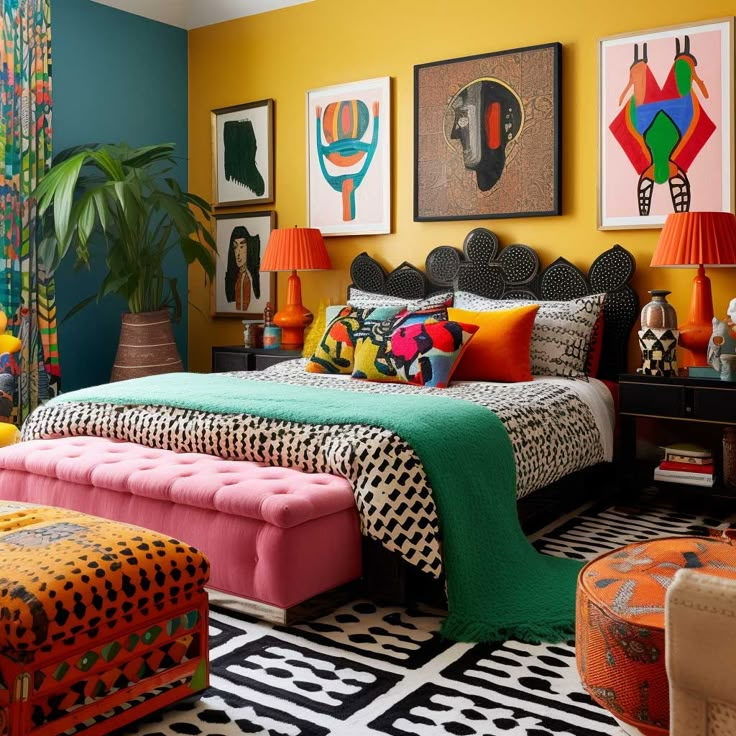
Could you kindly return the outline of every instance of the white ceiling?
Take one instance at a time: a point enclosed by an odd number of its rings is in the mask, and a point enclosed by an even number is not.
[[[314,0],[93,0],[96,2],[171,25],[177,26],[188,30],[199,27],[308,2]]]

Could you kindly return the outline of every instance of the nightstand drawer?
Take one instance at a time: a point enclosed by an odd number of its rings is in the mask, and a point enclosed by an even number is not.
[[[620,413],[627,414],[645,415],[663,417],[686,418],[692,415],[692,410],[687,412],[685,388],[681,385],[673,385],[653,383],[629,383],[621,381],[620,386]]]
[[[240,352],[229,352],[221,350],[217,350],[213,352],[213,363],[212,368],[213,372],[244,371],[250,370],[249,361],[253,357],[249,354]]]
[[[687,403],[692,405],[692,418],[702,421],[709,421],[722,422],[730,424],[736,424],[736,390],[720,390],[714,387],[713,389],[707,388],[700,388],[692,393],[691,401]]]
[[[289,356],[279,355],[266,355],[258,353],[254,355],[254,365],[253,370],[262,370],[276,364],[298,357],[298,355]]]

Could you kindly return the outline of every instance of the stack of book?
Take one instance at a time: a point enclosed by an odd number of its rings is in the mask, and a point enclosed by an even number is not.
[[[654,479],[658,481],[707,487],[714,487],[714,468],[712,452],[695,444],[681,443],[662,448],[665,453],[664,459],[654,471]]]

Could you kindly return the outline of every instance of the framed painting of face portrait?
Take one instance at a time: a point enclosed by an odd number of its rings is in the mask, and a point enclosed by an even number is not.
[[[695,211],[734,211],[734,18],[726,18],[607,37],[599,41],[598,229],[660,228],[669,213]]]
[[[211,114],[213,158],[213,194],[215,207],[274,202],[273,102],[269,99],[213,110]]]
[[[229,316],[247,319],[261,319],[267,302],[276,312],[276,273],[261,273],[260,268],[261,260],[271,233],[275,226],[275,213],[271,211],[215,215],[217,249],[216,272],[212,288],[211,311],[214,316]]]
[[[560,215],[560,104],[561,44],[541,45],[423,64],[414,67],[415,113],[414,221],[481,219]]]
[[[309,227],[319,228],[324,236],[380,234],[391,232],[390,125],[390,77],[383,77],[307,91],[307,137],[308,215]]]

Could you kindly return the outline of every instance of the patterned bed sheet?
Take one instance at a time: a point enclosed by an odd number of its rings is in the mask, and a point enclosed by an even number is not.
[[[197,452],[294,468],[307,472],[324,472],[344,476],[352,483],[363,532],[423,571],[438,577],[442,572],[441,531],[430,483],[416,454],[405,441],[388,430],[361,425],[308,425],[247,415],[219,414],[175,407],[137,406],[75,402],[39,408],[23,425],[23,439],[49,438],[74,435],[99,436],[182,452]],[[522,497],[569,474],[612,458],[614,404],[608,389],[599,381],[541,378],[531,382],[515,384],[456,382],[446,389],[429,389],[397,384],[360,381],[346,376],[328,376],[306,373],[302,359],[281,363],[261,372],[239,372],[229,374],[250,381],[268,381],[349,391],[383,393],[418,393],[471,401],[492,410],[505,425],[514,451],[517,474],[517,497]],[[489,446],[489,470],[492,466],[493,448]]]

